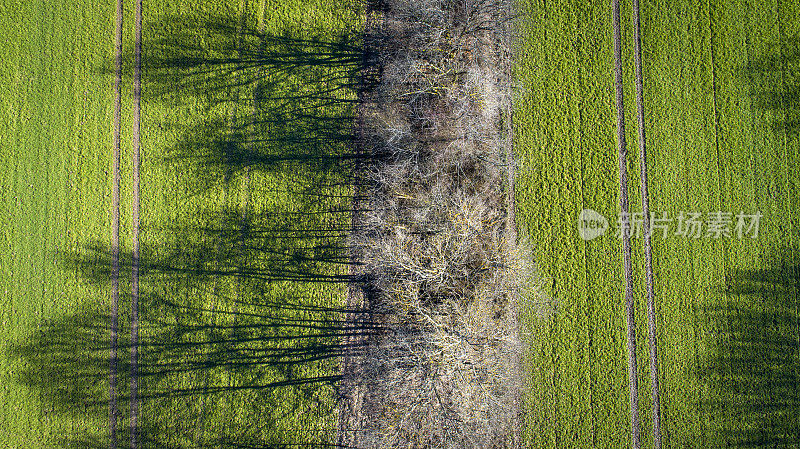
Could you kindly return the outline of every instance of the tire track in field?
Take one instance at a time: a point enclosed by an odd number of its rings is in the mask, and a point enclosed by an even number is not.
[[[118,407],[116,398],[118,367],[118,314],[119,292],[119,240],[120,218],[120,143],[121,109],[122,53],[122,44],[123,0],[117,0],[115,16],[115,69],[114,92],[115,97],[113,121],[112,178],[112,239],[111,246],[112,258],[111,277],[112,291],[111,296],[110,327],[109,384],[109,428],[110,440],[109,445],[111,449],[117,449],[117,427]]]
[[[648,190],[645,130],[643,99],[643,79],[642,72],[641,49],[640,10],[639,0],[633,0],[634,40],[634,55],[636,86],[636,98],[638,121],[638,132],[640,163],[640,183],[644,236],[643,242],[645,257],[646,285],[648,324],[648,334],[651,382],[651,386],[653,439],[654,449],[661,449],[661,428],[657,349],[653,281],[651,235]]]
[[[133,152],[132,230],[133,248],[132,254],[131,295],[131,347],[130,382],[130,449],[138,449],[138,418],[139,412],[138,379],[139,368],[138,363],[139,325],[138,321],[139,309],[139,285],[140,251],[139,233],[140,221],[140,127],[141,105],[141,45],[142,23],[142,0],[137,0],[135,15],[135,46],[133,130],[132,136]]]
[[[635,321],[632,282],[631,251],[629,230],[623,225],[622,233],[625,287],[625,305],[627,337],[629,392],[632,448],[640,449],[640,426],[638,408],[638,387],[636,357],[636,326]],[[617,124],[617,133],[619,160],[620,188],[620,213],[622,217],[628,217],[628,198],[626,157],[627,153],[625,135],[623,86],[622,77],[621,44],[620,13],[620,0],[612,0],[614,44],[614,67],[616,94]]]

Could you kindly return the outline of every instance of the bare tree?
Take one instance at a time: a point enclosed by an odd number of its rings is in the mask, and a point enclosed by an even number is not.
[[[521,350],[515,311],[510,310],[533,280],[533,262],[526,245],[520,245],[510,227],[504,181],[508,161],[502,152],[509,133],[502,124],[504,107],[511,101],[509,78],[498,73],[502,58],[506,58],[503,24],[511,18],[509,0],[386,0],[382,3],[383,23],[374,42],[382,75],[363,114],[370,163],[366,171],[369,185],[368,206],[359,230],[351,236],[351,244],[364,268],[364,277],[372,294],[371,308],[383,317],[385,332],[374,338],[361,360],[362,386],[367,393],[364,408],[369,417],[359,442],[361,447],[415,447],[468,448],[513,447],[517,429],[521,379],[517,355]]]

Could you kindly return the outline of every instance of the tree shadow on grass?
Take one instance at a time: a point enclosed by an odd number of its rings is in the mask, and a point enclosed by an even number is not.
[[[364,52],[361,34],[348,31],[341,34],[288,27],[279,33],[260,32],[236,21],[218,17],[191,23],[179,17],[166,17],[161,20],[170,32],[153,39],[149,44],[143,70],[147,100],[173,106],[190,104],[202,111],[203,118],[187,126],[184,122],[163,124],[179,137],[163,158],[166,164],[175,165],[193,177],[192,194],[199,194],[250,171],[291,175],[313,186],[354,183],[354,169],[362,157],[355,149],[354,115],[359,90],[371,88],[361,75],[375,57]]]
[[[720,442],[727,442],[728,447],[797,447],[800,442],[800,316],[798,292],[800,288],[800,260],[797,249],[786,247],[765,269],[740,269],[733,272],[723,291],[727,302],[706,312],[711,328],[720,330],[717,341],[702,378],[717,396],[708,404],[715,413],[716,429]]]
[[[334,440],[339,360],[344,351],[358,351],[352,337],[364,337],[380,331],[380,325],[367,319],[351,325],[345,304],[347,284],[358,281],[352,274],[347,242],[353,210],[352,193],[359,180],[361,158],[353,131],[357,90],[366,88],[359,75],[369,60],[358,37],[291,28],[277,34],[258,32],[254,26],[221,18],[166,17],[145,27],[150,37],[143,58],[144,100],[191,112],[192,117],[167,118],[158,128],[177,137],[167,149],[144,149],[174,181],[166,187],[169,206],[189,211],[171,219],[170,211],[153,211],[142,223],[139,371],[141,448],[213,447],[264,448],[332,445]],[[70,416],[89,415],[101,420],[108,414],[110,330],[107,304],[98,304],[93,297],[108,295],[112,256],[106,243],[95,243],[64,257],[64,269],[78,273],[95,290],[90,298],[76,298],[77,310],[45,323],[28,339],[16,343],[11,352],[25,365],[17,380],[37,392],[58,412]],[[118,393],[121,447],[126,447],[129,307],[125,274],[131,271],[131,253],[122,250]],[[90,432],[65,437],[63,447],[108,447],[108,434]]]
[[[743,73],[751,87],[755,106],[769,114],[768,121],[776,133],[784,134],[792,140],[800,134],[800,35],[785,39],[773,46],[771,50],[761,57],[750,62],[743,67]]]
[[[252,216],[247,237],[241,236],[238,219],[214,217],[212,223],[230,223],[230,226],[176,231],[173,240],[154,250],[142,250],[139,361],[142,447],[283,447],[287,443],[323,446],[332,442],[329,425],[336,419],[336,386],[341,377],[337,365],[345,349],[357,353],[363,346],[346,342],[348,337],[366,337],[382,330],[379,323],[364,321],[352,325],[344,316],[349,312],[335,292],[309,287],[318,284],[335,285],[350,281],[346,274],[332,274],[332,265],[346,266],[349,262],[334,243],[340,238],[337,231],[307,230],[299,220],[273,230],[259,216]],[[101,418],[108,413],[109,315],[101,305],[84,302],[82,309],[44,324],[34,335],[15,347],[12,353],[26,363],[18,381],[44,394],[57,411],[67,414],[87,414]],[[107,292],[111,255],[106,248],[94,247],[65,258],[65,267],[81,274],[88,282]],[[127,358],[130,349],[125,325],[119,339],[119,400],[122,411],[126,408],[129,365]],[[85,435],[65,443],[65,447],[92,447],[92,440],[107,446],[98,435]],[[122,272],[130,272],[130,253],[122,254]],[[283,236],[290,230],[297,233],[288,243]],[[120,323],[129,322],[123,304]],[[307,246],[291,243],[300,238]]]

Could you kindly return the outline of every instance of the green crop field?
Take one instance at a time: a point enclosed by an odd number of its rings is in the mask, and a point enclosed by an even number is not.
[[[360,34],[363,18],[355,1],[293,0],[167,0],[144,3],[141,163],[140,433],[143,447],[276,447],[283,443],[330,444],[336,425],[335,388],[342,337],[359,331],[342,322],[348,270],[345,242],[350,224],[354,87],[362,61]],[[666,238],[657,233],[653,240],[663,432],[667,447],[796,447],[800,441],[800,302],[800,219],[795,214],[800,182],[800,6],[797,2],[687,1],[642,3],[644,79],[651,211],[659,214],[730,212],[734,217],[729,237],[677,236],[674,221]],[[109,332],[112,205],[112,137],[115,4],[59,0],[0,0],[0,377],[0,446],[18,448],[109,447]],[[531,447],[625,447],[630,435],[621,246],[616,234],[619,205],[610,2],[520,0],[521,22],[514,146],[520,161],[516,184],[518,224],[533,245],[543,288],[555,305],[551,314],[524,316],[529,338],[526,439]],[[121,447],[127,447],[132,218],[133,0],[125,0],[123,33],[120,362],[118,427]],[[633,238],[642,443],[650,446],[650,394],[641,239]],[[623,4],[623,50],[632,212],[640,210],[630,0]],[[609,232],[588,242],[579,238],[577,216],[586,207],[609,218]],[[762,214],[757,237],[737,236],[735,214]]]
[[[650,211],[674,218],[681,212],[729,212],[734,215],[730,238],[676,236],[677,222],[673,222],[666,239],[657,231],[653,241],[663,433],[667,447],[796,447],[800,438],[800,344],[798,229],[799,165],[800,5],[795,2],[693,1],[642,2],[641,9]],[[532,332],[526,437],[532,447],[626,447],[630,437],[621,240],[615,236],[619,209],[619,186],[610,2],[523,0],[515,146],[521,164],[517,180],[518,223],[533,243],[543,285],[556,306],[550,317],[528,316],[527,328]],[[622,28],[631,211],[641,211],[635,110],[631,2],[622,2]],[[638,336],[639,397],[644,448],[652,445],[648,357],[641,239],[633,238]],[[577,217],[583,208],[590,208],[610,219],[607,235],[586,242],[578,236]],[[762,214],[757,238],[737,237],[735,214]]]
[[[100,303],[108,297],[106,293],[85,285],[76,273],[60,269],[60,259],[89,240],[109,238],[110,206],[110,135],[112,89],[110,79],[98,73],[99,64],[108,56],[113,44],[113,4],[92,7],[81,2],[61,2],[56,9],[42,2],[3,1],[0,7],[0,28],[4,37],[0,46],[2,119],[0,123],[0,152],[2,247],[0,251],[0,282],[2,293],[0,339],[0,440],[12,447],[52,447],[55,436],[85,428],[99,429],[104,424],[79,410],[69,417],[56,412],[52,403],[45,400],[49,393],[33,388],[24,388],[20,383],[30,362],[13,357],[12,347],[27,340],[36,330],[52,320],[74,311],[79,303]]]
[[[143,447],[266,447],[284,442],[325,443],[333,437],[336,420],[333,386],[338,374],[339,337],[349,331],[339,320],[346,298],[346,256],[341,247],[350,218],[349,160],[354,80],[361,60],[359,34],[362,18],[357,7],[339,2],[243,0],[168,1],[143,4],[141,248],[139,424]],[[108,447],[110,255],[112,195],[112,136],[115,4],[56,0],[0,1],[0,116],[0,221],[2,228],[0,259],[0,444],[15,448]],[[124,1],[122,120],[120,371],[120,444],[127,448],[129,295],[131,270],[133,1]]]

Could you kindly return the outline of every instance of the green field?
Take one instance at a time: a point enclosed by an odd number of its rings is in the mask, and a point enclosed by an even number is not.
[[[350,165],[353,87],[360,61],[362,13],[353,5],[321,0],[145,1],[143,38],[141,380],[143,447],[269,447],[283,443],[328,443],[337,420],[334,396],[340,336],[352,331],[341,320],[346,293],[347,256],[343,246],[350,220]],[[800,6],[797,2],[693,1],[642,2],[643,50],[651,211],[674,217],[680,212],[762,213],[758,238],[688,238],[674,234],[653,240],[664,441],[668,447],[797,447],[800,442],[800,318],[798,298],[800,218],[795,215],[800,183]],[[114,19],[114,4],[58,0],[0,0],[0,369],[0,445],[17,448],[108,447],[108,387]],[[518,224],[533,244],[543,286],[556,305],[552,316],[526,316],[525,329],[530,331],[528,415],[524,432],[531,447],[624,447],[630,440],[621,243],[613,234],[619,208],[610,3],[603,2],[520,0],[522,20],[515,119]],[[133,1],[125,0],[122,163],[122,304],[120,354],[121,446],[127,439],[127,345],[131,234],[131,146]],[[643,444],[650,445],[650,403],[641,239],[633,239]],[[631,209],[639,211],[631,18],[630,1],[622,7]],[[578,237],[577,216],[584,207],[594,209],[612,221],[612,232],[589,242]]]
[[[339,320],[346,296],[343,236],[349,222],[350,190],[347,175],[354,77],[360,58],[358,37],[362,19],[356,7],[335,2],[243,0],[236,2],[145,2],[143,37],[141,278],[140,421],[143,447],[265,447],[283,442],[324,443],[332,438],[336,418],[332,386],[337,377],[338,337],[347,331]],[[2,248],[0,252],[0,441],[15,448],[108,447],[108,324],[111,217],[114,3],[93,6],[86,2],[3,0],[0,4],[0,102],[0,152]],[[120,365],[121,445],[127,441],[127,311],[130,271],[132,57],[134,2],[125,0],[122,162],[122,288]]]
[[[798,296],[798,220],[796,202],[800,191],[798,105],[800,82],[800,5],[795,2],[642,2],[643,61],[651,211],[675,218],[679,212],[762,212],[758,238],[689,239],[675,234],[653,240],[663,432],[667,447],[796,447],[800,442],[800,367]],[[615,232],[619,206],[613,67],[611,7],[609,2],[543,1],[524,0],[516,121],[516,149],[521,165],[517,180],[518,223],[529,233],[546,290],[556,303],[555,313],[549,318],[528,317],[527,327],[533,332],[527,438],[532,447],[624,447],[630,440],[621,242],[614,234],[583,242],[577,231],[577,216],[583,208],[592,208],[608,218]],[[639,385],[643,446],[652,445],[649,378],[641,239],[633,239],[637,309]],[[623,2],[623,51],[632,212],[640,209],[634,90],[631,2]]]

